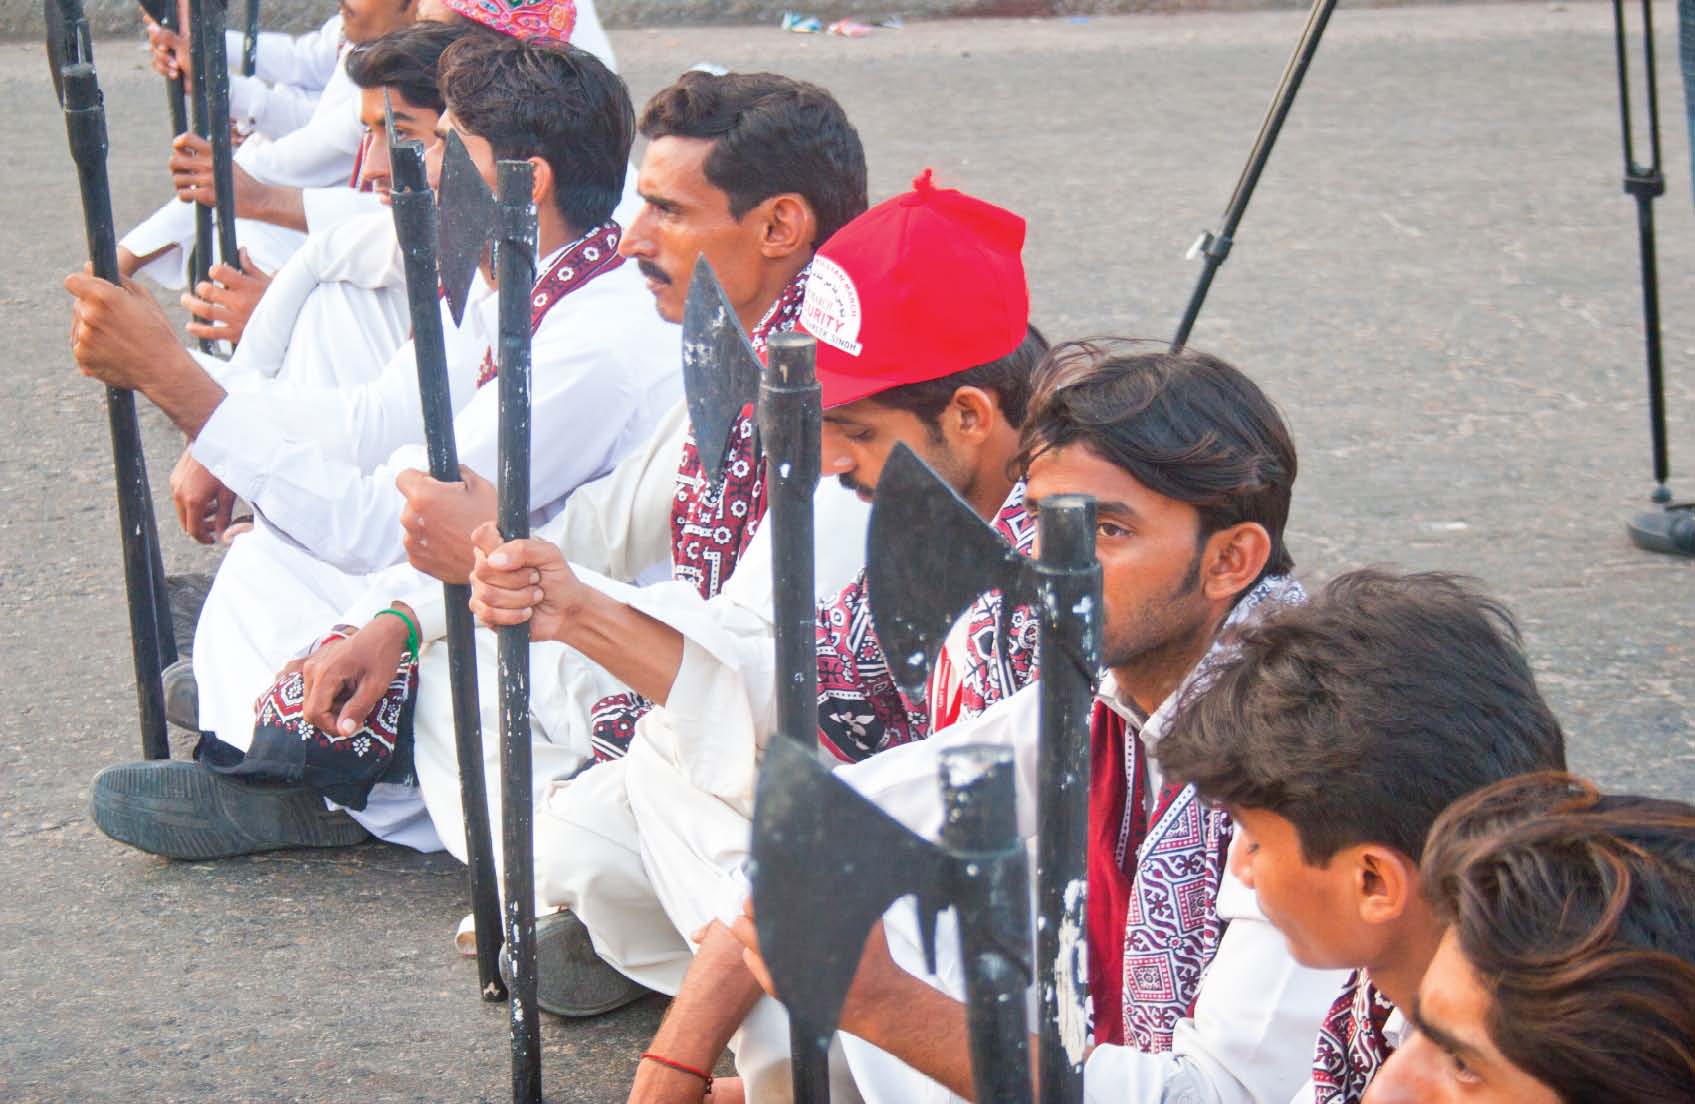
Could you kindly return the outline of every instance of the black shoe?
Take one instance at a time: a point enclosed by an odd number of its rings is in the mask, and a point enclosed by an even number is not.
[[[541,1010],[564,1017],[581,1018],[603,1014],[628,1004],[648,994],[651,990],[629,979],[601,959],[595,951],[587,929],[572,912],[559,912],[540,917],[536,921],[537,1005]],[[503,943],[499,958],[499,972],[509,989],[513,986],[510,947]]]
[[[113,839],[149,853],[176,859],[197,860],[223,858],[279,849],[348,846],[368,840],[370,834],[344,811],[326,809],[321,798],[301,787],[239,781],[187,760],[152,760],[109,767],[98,773],[91,786],[90,811],[97,828]]]
[[[166,718],[171,724],[191,732],[198,732],[198,695],[191,657],[184,657],[169,665],[162,672],[164,707]]]

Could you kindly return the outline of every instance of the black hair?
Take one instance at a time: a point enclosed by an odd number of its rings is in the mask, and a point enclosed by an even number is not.
[[[739,219],[763,200],[785,193],[799,194],[811,208],[818,225],[813,250],[868,207],[866,162],[860,137],[833,96],[822,87],[771,73],[717,75],[691,70],[650,99],[641,116],[640,133],[649,139],[677,137],[711,140],[714,144],[703,165],[707,181],[728,196],[731,215]]]
[[[1455,799],[1510,775],[1565,767],[1562,728],[1539,692],[1508,610],[1459,577],[1436,573],[1401,575],[1367,568],[1336,577],[1310,604],[1284,607],[1238,634],[1238,653],[1212,681],[1185,701],[1156,754],[1169,778],[1194,784],[1203,797],[1230,807],[1270,811],[1295,825],[1305,860],[1319,866],[1345,847],[1371,842],[1385,843],[1416,861],[1436,817]]]
[[[609,220],[622,194],[634,132],[634,111],[624,82],[591,53],[545,38],[520,41],[506,35],[473,35],[454,44],[441,56],[440,85],[449,110],[459,126],[490,143],[496,158],[507,161],[541,157],[552,169],[556,205],[572,229],[582,233]]]
[[[1028,325],[1024,339],[1009,353],[995,360],[935,379],[904,385],[873,394],[867,400],[878,405],[912,413],[929,428],[933,435],[939,435],[939,417],[960,388],[972,387],[995,393],[1001,416],[1014,427],[1020,427],[1026,418],[1036,368],[1048,350],[1047,340],[1034,325]]]
[[[1200,514],[1200,540],[1236,524],[1253,521],[1267,530],[1272,548],[1260,577],[1290,573],[1294,563],[1283,538],[1298,464],[1293,440],[1276,408],[1256,384],[1237,369],[1215,357],[1191,350],[1173,353],[1149,343],[1115,338],[1056,345],[1039,370],[1017,462],[1027,474],[1030,462],[1045,452],[1078,444],[1127,472],[1139,483],[1162,496],[1195,506]]]
[[[472,21],[443,23],[426,20],[350,48],[345,64],[350,79],[360,89],[392,88],[412,104],[441,113],[445,107],[437,80],[440,57],[447,48],[467,35],[495,33]]]

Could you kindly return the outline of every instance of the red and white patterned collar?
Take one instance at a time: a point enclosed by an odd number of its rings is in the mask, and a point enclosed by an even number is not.
[[[617,253],[622,231],[616,222],[607,221],[563,247],[547,265],[536,281],[531,300],[531,336],[535,335],[549,311],[571,293],[582,288],[596,278],[621,266],[625,259]],[[498,370],[491,345],[486,351],[476,383],[479,388],[495,378]]]

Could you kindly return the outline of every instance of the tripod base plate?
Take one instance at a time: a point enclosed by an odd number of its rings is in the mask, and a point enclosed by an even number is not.
[[[1633,543],[1644,550],[1667,554],[1695,557],[1695,503],[1676,503],[1664,508],[1639,514],[1628,523],[1627,530]]]

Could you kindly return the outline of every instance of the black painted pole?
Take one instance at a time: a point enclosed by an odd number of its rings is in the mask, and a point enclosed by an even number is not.
[[[1201,310],[1217,270],[1229,255],[1235,234],[1304,77],[1316,52],[1328,21],[1336,5],[1336,0],[1314,0],[1307,24],[1288,63],[1225,212],[1221,230],[1216,234],[1206,231],[1196,244],[1203,266],[1171,346],[1174,353],[1184,347]]]
[[[1029,961],[1028,858],[1017,829],[1012,750],[1004,745],[965,745],[944,750],[940,757],[944,816],[941,840],[953,859],[958,880],[952,900],[959,915],[972,1075],[977,1100],[1013,1104],[1031,1100],[1029,1039],[1025,996],[1030,980]]]
[[[1082,1069],[1087,1036],[1086,871],[1090,721],[1100,646],[1101,572],[1094,551],[1096,509],[1093,498],[1058,494],[1041,500],[1038,517],[1041,554],[1037,567],[1042,592],[1039,648],[1042,659],[1039,712],[1036,978],[1040,995],[1038,1062],[1041,1097],[1044,1104],[1075,1104],[1082,1099]]]
[[[168,105],[173,137],[188,131],[189,125],[186,88],[183,75],[179,72],[178,76],[165,78]],[[175,32],[181,32],[178,15],[177,0],[163,0],[158,21],[162,28]]]
[[[219,259],[222,263],[240,269],[239,250],[236,238],[233,165],[233,145],[229,119],[229,76],[225,34],[225,0],[201,0],[205,29],[206,93],[215,199],[215,221]]]
[[[242,49],[242,75],[251,77],[256,74],[258,44],[260,33],[260,0],[246,0],[245,11],[245,21]]]
[[[390,197],[397,235],[403,257],[429,464],[432,477],[445,483],[460,480],[440,307],[437,262],[437,227],[434,195],[426,180],[421,148],[415,142],[391,145],[393,184]],[[467,865],[475,926],[480,991],[486,1001],[504,1000],[508,995],[498,969],[502,922],[488,810],[474,636],[468,584],[445,583],[444,588],[450,680],[467,854]]]
[[[767,515],[763,524],[771,528],[778,731],[810,752],[817,742],[817,681],[813,497],[820,475],[821,392],[815,376],[816,342],[800,332],[772,335],[767,344],[767,363],[761,378],[757,416],[766,465]],[[803,1022],[791,1012],[791,1052],[794,1098],[800,1104],[825,1104],[829,1100],[828,1055],[831,1032]]]
[[[191,29],[191,97],[193,132],[210,142],[211,128],[207,71],[209,62],[206,44],[206,4],[215,4],[219,0],[188,0]],[[191,288],[208,279],[214,244],[214,218],[212,208],[195,201],[195,247],[189,274],[189,284]],[[202,352],[215,352],[216,343],[202,338],[199,343]]]
[[[106,404],[116,480],[122,554],[143,753],[148,760],[169,758],[161,672],[176,653],[167,597],[163,594],[156,526],[152,522],[152,502],[134,396],[132,391],[107,387]],[[63,69],[64,107],[70,148],[77,167],[89,254],[96,277],[120,284],[106,157],[107,138],[102,98],[92,61],[81,60]],[[73,10],[80,19],[80,3]]]
[[[536,1002],[536,978],[530,722],[529,717],[529,627],[520,623],[498,629],[498,649],[503,797],[503,844],[506,936],[511,952],[510,1016],[513,1100],[519,1104],[539,1104],[541,1097],[539,1018]],[[499,289],[498,366],[499,421],[498,524],[504,540],[520,540],[529,537],[530,457],[531,293],[535,282],[536,214],[531,198],[534,167],[527,161],[499,161],[495,245]]]

